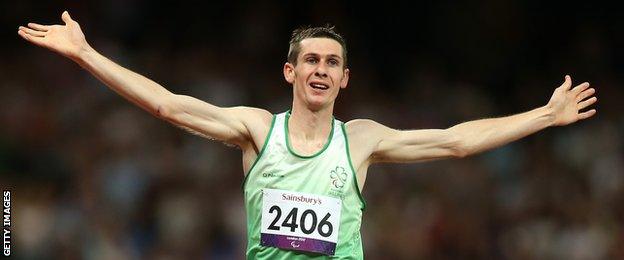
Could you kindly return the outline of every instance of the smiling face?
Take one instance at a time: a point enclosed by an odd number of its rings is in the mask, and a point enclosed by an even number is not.
[[[334,102],[341,88],[346,88],[349,77],[349,70],[344,67],[343,50],[341,44],[335,40],[327,38],[307,38],[300,41],[300,51],[296,61],[296,65],[289,62],[286,63],[283,70],[285,79],[293,86],[293,105],[303,105],[314,112],[329,107],[333,107]]]

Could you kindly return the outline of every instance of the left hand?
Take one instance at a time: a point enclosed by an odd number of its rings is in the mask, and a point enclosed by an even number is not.
[[[595,90],[594,88],[589,88],[590,84],[587,82],[581,84],[571,89],[572,83],[570,76],[566,74],[564,83],[555,90],[547,106],[552,111],[554,118],[553,124],[556,126],[564,126],[575,122],[581,120],[589,118],[596,114],[596,110],[592,109],[581,113],[580,111],[595,103],[598,99],[594,96]]]
[[[35,23],[28,23],[28,27],[20,26],[18,29],[18,34],[26,40],[36,45],[47,48],[73,60],[77,60],[81,52],[89,49],[90,48],[81,29],[79,24],[71,18],[68,12],[64,11],[60,17],[64,21],[65,25],[43,25]]]

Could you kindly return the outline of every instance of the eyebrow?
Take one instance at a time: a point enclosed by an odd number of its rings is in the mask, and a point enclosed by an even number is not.
[[[342,60],[342,57],[338,55],[334,54],[327,54],[329,55],[325,55],[331,58],[336,58],[340,60]],[[302,56],[304,57],[309,56],[323,56],[317,53],[306,53]]]

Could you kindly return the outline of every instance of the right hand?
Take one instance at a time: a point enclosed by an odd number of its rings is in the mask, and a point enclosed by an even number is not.
[[[90,47],[86,41],[85,37],[78,23],[72,19],[67,11],[63,12],[61,17],[65,24],[66,25],[44,25],[33,23],[28,23],[28,27],[20,26],[18,32],[19,35],[26,40],[36,45],[47,48],[69,58],[74,60],[77,59],[81,52],[89,49]]]

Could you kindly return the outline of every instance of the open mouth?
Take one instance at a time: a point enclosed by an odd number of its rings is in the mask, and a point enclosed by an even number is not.
[[[311,83],[309,84],[312,88],[321,90],[325,90],[329,88],[330,87],[326,85],[321,83]]]

